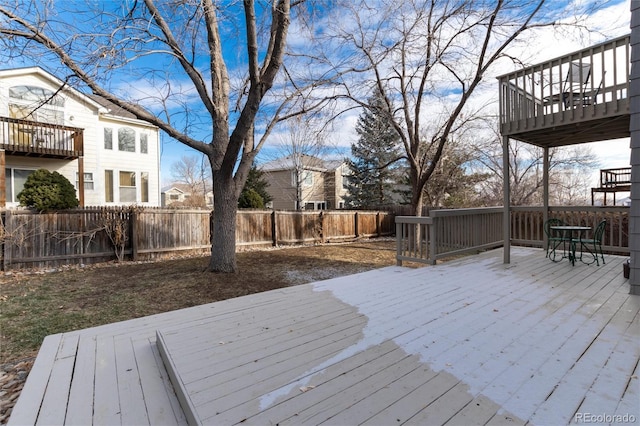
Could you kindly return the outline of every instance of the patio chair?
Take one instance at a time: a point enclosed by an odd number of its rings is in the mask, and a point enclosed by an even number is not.
[[[565,109],[578,106],[582,106],[588,97],[591,103],[595,97],[592,93],[587,94],[586,89],[591,73],[591,63],[571,62],[570,67],[563,86],[562,95],[563,102]]]
[[[603,219],[597,226],[594,231],[592,239],[580,239],[580,245],[581,249],[580,260],[587,264],[591,264],[595,262],[598,267],[599,263],[598,254],[601,257],[603,265],[605,264],[605,260],[603,255],[602,246],[602,241],[607,222]],[[593,256],[593,260],[589,262],[585,262],[582,258],[582,254],[586,251]]]
[[[582,106],[595,105],[597,104],[597,97],[602,88],[603,82],[604,81],[601,81],[597,88],[594,89],[588,92],[584,92],[581,100]]]
[[[563,226],[564,222],[560,219],[555,218],[551,218],[546,221],[543,228],[545,233],[547,237],[546,256],[551,260],[555,262],[559,261],[565,257],[565,243],[571,240],[563,234],[559,236],[551,230],[551,226]],[[556,260],[557,256],[556,249],[562,244],[563,246],[563,253],[561,257]]]

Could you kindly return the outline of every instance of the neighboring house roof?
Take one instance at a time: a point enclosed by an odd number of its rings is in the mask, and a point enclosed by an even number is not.
[[[138,119],[132,112],[127,111],[115,104],[99,95],[93,94],[87,95],[96,102],[103,106],[104,108],[108,109],[108,114],[123,118]]]
[[[299,157],[302,167],[307,170],[319,171],[323,172],[336,169],[342,165],[343,161],[333,160],[327,161],[317,157],[303,154]],[[263,171],[268,172],[292,170],[296,169],[296,162],[294,156],[291,155],[279,158],[263,164],[259,168]]]
[[[185,190],[177,187],[178,186],[167,186],[162,188],[161,189],[161,193],[177,192],[185,194],[186,193],[188,193],[189,192]]]
[[[341,159],[337,159],[335,160],[331,160],[325,161],[325,164],[327,168],[327,170],[335,170],[345,165],[345,161]]]

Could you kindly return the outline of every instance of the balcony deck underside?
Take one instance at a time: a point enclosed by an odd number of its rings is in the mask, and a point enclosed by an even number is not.
[[[26,150],[23,145],[0,144],[0,149],[3,149],[7,155],[32,157],[41,158],[49,158],[69,160],[77,159],[82,156],[82,152],[40,147],[30,147]]]
[[[588,108],[557,112],[553,114],[542,115],[504,123],[501,130],[502,134],[511,138],[542,147],[554,147],[624,138],[630,136],[630,116],[626,100],[621,107],[614,110],[607,109],[607,104],[599,105],[597,109]]]

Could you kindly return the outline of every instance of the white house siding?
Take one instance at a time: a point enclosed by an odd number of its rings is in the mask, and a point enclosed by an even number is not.
[[[123,204],[120,200],[120,196],[118,176],[120,171],[130,171],[136,173],[136,204],[156,206],[160,206],[160,181],[158,160],[159,156],[159,135],[157,129],[149,126],[143,126],[137,125],[130,121],[119,120],[112,117],[106,118],[102,117],[97,128],[97,138],[99,142],[90,148],[94,153],[85,153],[85,172],[96,170],[94,177],[99,183],[101,190],[94,195],[102,198],[94,200],[96,204],[112,204],[116,205]],[[135,152],[120,151],[118,145],[118,130],[122,127],[129,127],[135,130]],[[114,203],[106,203],[104,199],[105,170],[114,170]],[[143,203],[141,199],[141,173],[149,173],[149,203]],[[112,149],[105,149],[104,142],[104,127],[113,128],[113,142]],[[143,132],[148,137],[148,153],[142,153],[140,146],[140,136]],[[89,159],[95,159],[90,163]]]
[[[93,174],[93,189],[85,189],[85,206],[133,204],[119,202],[118,173],[122,171],[136,172],[136,205],[160,206],[159,145],[159,134],[158,129],[138,120],[110,116],[100,112],[97,104],[73,89],[61,93],[65,100],[63,125],[83,128],[84,152],[83,160],[84,172]],[[9,117],[9,88],[13,86],[27,85],[43,87],[55,91],[59,89],[56,81],[36,72],[31,68],[23,71],[15,70],[10,75],[0,76],[0,116]],[[6,168],[38,169],[43,168],[63,174],[72,184],[76,185],[78,166],[78,160],[65,161],[47,158],[37,159],[30,157],[12,156],[6,155]],[[123,126],[134,128],[136,135],[136,152],[118,151],[118,142],[117,129]],[[105,200],[105,170],[114,170],[114,202],[108,204]],[[143,171],[149,174],[149,202],[142,202],[140,184]],[[113,127],[113,150],[104,150],[104,126]],[[143,131],[148,135],[148,154],[140,153],[140,135]],[[12,207],[17,204],[7,202],[7,207]]]
[[[630,109],[631,155],[632,176],[631,195],[631,206],[629,230],[630,237],[629,242],[631,256],[630,281],[630,294],[640,295],[640,1],[631,1],[631,35],[632,63],[630,85]]]

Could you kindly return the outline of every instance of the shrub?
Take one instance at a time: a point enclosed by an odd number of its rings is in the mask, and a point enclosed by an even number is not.
[[[241,194],[239,199],[238,206],[240,208],[264,208],[264,200],[256,190],[250,188],[244,190]]]
[[[28,176],[23,189],[18,195],[18,199],[21,205],[37,209],[39,211],[59,210],[78,207],[79,203],[74,186],[64,176],[57,172],[50,172],[45,169],[40,169]]]

